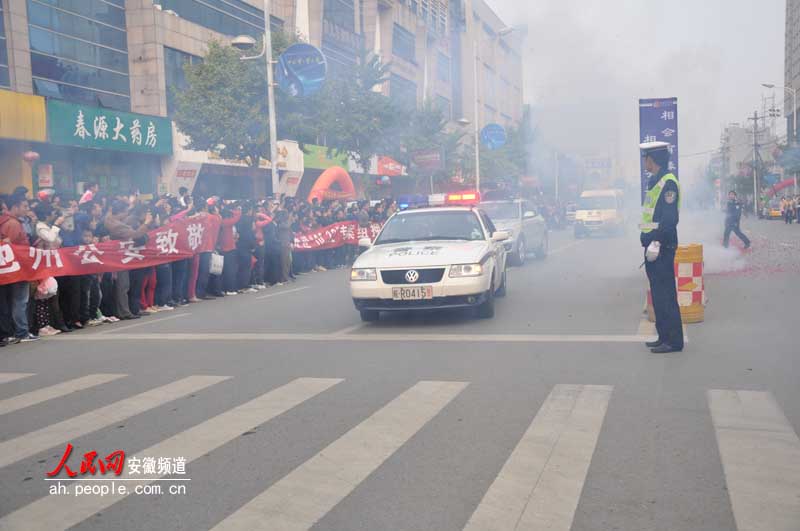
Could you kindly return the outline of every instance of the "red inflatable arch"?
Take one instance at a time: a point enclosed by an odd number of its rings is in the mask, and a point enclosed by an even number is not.
[[[352,179],[345,169],[337,166],[333,166],[325,170],[319,177],[309,193],[307,201],[311,203],[316,197],[319,201],[337,199],[356,199],[356,191]],[[331,186],[335,183],[339,185],[340,190],[331,190]]]
[[[787,188],[793,187],[794,183],[794,178],[789,178],[771,187],[767,192],[767,196],[770,197],[776,196],[778,192]]]

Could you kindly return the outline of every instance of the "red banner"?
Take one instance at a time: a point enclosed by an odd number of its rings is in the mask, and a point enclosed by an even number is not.
[[[212,251],[216,245],[219,229],[219,219],[214,217],[182,219],[149,232],[145,245],[138,245],[133,241],[112,241],[50,250],[18,245],[0,244],[0,285],[25,281],[32,281],[52,277],[93,274],[150,267],[169,262],[190,258],[196,253]]]
[[[182,219],[148,233],[147,243],[138,246],[134,241],[113,241],[49,250],[20,245],[0,244],[0,285],[26,281],[34,281],[52,277],[84,275],[144,268],[193,257],[197,253],[214,251],[219,233],[220,220],[215,217]],[[354,221],[333,224],[295,237],[294,246],[295,251],[308,251],[330,249],[345,245],[357,245],[360,238],[375,239],[382,226],[376,223],[362,228]]]
[[[357,245],[360,238],[368,238],[372,240],[377,236],[381,229],[382,225],[377,223],[372,223],[365,227],[360,227],[357,221],[347,221],[333,224],[319,229],[295,236],[294,245],[295,252],[302,251],[324,250],[339,247],[343,245]]]

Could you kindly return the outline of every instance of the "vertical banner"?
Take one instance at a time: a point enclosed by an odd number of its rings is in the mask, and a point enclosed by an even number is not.
[[[677,98],[658,98],[654,99],[639,99],[640,123],[640,143],[660,141],[669,143],[670,157],[669,169],[676,177],[680,178],[678,164],[679,159],[678,144],[678,121]],[[645,171],[643,158],[640,162],[641,180],[641,201],[643,204],[647,186],[648,176]]]

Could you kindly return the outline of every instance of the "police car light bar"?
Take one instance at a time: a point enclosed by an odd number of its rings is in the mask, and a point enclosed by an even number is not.
[[[472,205],[480,202],[480,194],[476,191],[469,191],[471,192],[454,193],[448,194],[447,199],[447,203],[452,204]]]

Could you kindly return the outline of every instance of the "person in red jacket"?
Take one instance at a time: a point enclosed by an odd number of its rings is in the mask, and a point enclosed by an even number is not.
[[[222,216],[218,246],[224,258],[223,272],[222,276],[223,288],[223,292],[227,295],[234,295],[238,294],[236,287],[236,280],[238,269],[235,232],[235,226],[241,218],[242,212],[240,207],[235,208],[224,208],[222,212]]]
[[[0,328],[3,336],[9,336],[2,344],[11,344],[38,340],[39,337],[30,333],[27,313],[30,291],[28,282],[24,281],[0,286]],[[2,250],[3,262],[13,257],[10,245],[28,246],[30,243],[21,221],[29,212],[28,202],[24,195],[19,194],[11,196],[4,200],[5,208],[0,214],[0,246],[9,248]]]

